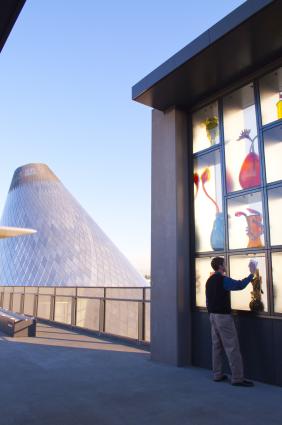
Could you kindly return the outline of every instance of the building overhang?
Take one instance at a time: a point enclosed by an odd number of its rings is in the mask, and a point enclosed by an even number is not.
[[[159,110],[164,110],[172,106],[183,108],[189,108],[239,79],[245,77],[259,68],[282,57],[282,0],[248,0],[161,65],[135,85],[132,89],[132,98],[136,101]]]
[[[6,0],[1,2],[0,7],[0,52],[1,52],[8,37],[24,5],[26,0]]]

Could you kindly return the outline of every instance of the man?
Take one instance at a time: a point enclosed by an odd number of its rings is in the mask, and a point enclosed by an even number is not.
[[[222,355],[224,350],[227,356],[232,375],[231,380],[232,385],[239,386],[250,387],[254,385],[253,382],[244,379],[243,364],[239,344],[237,333],[231,311],[231,306],[230,291],[242,290],[253,280],[256,269],[256,264],[253,260],[249,262],[250,275],[242,280],[235,280],[225,275],[226,271],[224,258],[220,257],[216,257],[211,260],[211,265],[215,273],[210,276],[206,283],[206,295],[207,307],[210,317],[212,341],[212,360],[214,381],[219,382],[227,379],[227,376],[223,374],[223,370]]]

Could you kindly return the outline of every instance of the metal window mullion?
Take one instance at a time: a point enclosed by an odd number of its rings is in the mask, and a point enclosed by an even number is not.
[[[13,309],[13,292],[14,291],[10,292],[9,297],[9,306],[8,308],[11,312]]]
[[[50,314],[50,320],[53,321],[55,320],[55,316],[56,300],[56,287],[54,287],[54,294],[52,295],[51,296]]]
[[[262,115],[260,97],[259,84],[258,80],[254,80],[254,87],[255,105],[257,125],[258,143],[260,160],[261,172],[262,190],[261,188],[262,196],[262,202],[264,218],[263,222],[264,224],[264,238],[266,251],[265,254],[266,280],[266,285],[268,309],[268,314],[273,316],[274,308],[273,286],[271,257],[269,249],[271,249],[270,236],[270,223],[269,219],[268,196],[267,182],[266,169],[265,154],[264,143],[264,134],[262,126]]]
[[[228,217],[228,211],[227,196],[226,173],[226,167],[225,148],[224,125],[223,99],[221,97],[218,102],[220,133],[221,157],[221,163],[222,185],[222,207],[224,215],[224,254],[225,260],[227,260],[226,254],[229,248],[229,240]],[[228,260],[226,262],[228,270],[229,270]]]
[[[99,309],[99,332],[104,333],[106,328],[105,319],[106,321],[105,309],[106,311],[106,289],[104,286],[103,290],[104,290],[103,298],[100,298]]]
[[[188,171],[187,176],[188,180],[187,184],[188,188],[188,201],[193,213],[189,215],[189,224],[193,237],[189,238],[190,248],[190,252],[191,254],[190,259],[186,259],[190,261],[191,271],[191,278],[193,283],[190,287],[190,296],[191,302],[190,306],[193,311],[196,307],[196,290],[195,286],[196,278],[196,272],[195,268],[196,260],[196,249],[195,238],[196,234],[195,223],[195,216],[194,193],[194,177],[193,179],[194,171],[194,161],[195,157],[193,154],[193,133],[192,114],[188,114],[187,117],[188,132],[187,149],[187,165]]]

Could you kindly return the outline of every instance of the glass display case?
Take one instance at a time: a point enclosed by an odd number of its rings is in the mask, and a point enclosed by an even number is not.
[[[282,200],[282,187],[276,187],[268,190],[268,203],[269,215],[270,237],[271,245],[273,246],[278,245],[282,245],[282,229],[281,222]]]
[[[224,249],[224,219],[222,209],[222,185],[221,176],[220,151],[214,151],[206,155],[196,158],[194,162],[194,194],[195,216],[196,248],[197,252],[206,251],[216,251]]]
[[[264,229],[262,205],[262,197],[261,192],[253,192],[251,193],[235,197],[228,200],[228,222],[229,244],[229,249],[260,248],[264,247]]]
[[[277,120],[282,119],[282,66],[261,78],[259,82],[260,96],[261,106],[262,124],[265,125]]]
[[[272,269],[273,285],[274,307],[274,311],[277,313],[282,313],[282,283],[281,279],[282,273],[282,252],[276,252],[272,253]]]
[[[196,258],[195,270],[196,272],[196,306],[199,307],[206,307],[206,303],[205,286],[206,282],[209,277],[213,272],[212,268],[211,267],[211,257],[207,257],[205,258]]]
[[[193,151],[197,152],[210,147],[214,145],[219,143],[219,124],[218,105],[217,101],[207,106],[194,113],[192,117],[193,129]]]
[[[282,194],[282,66],[223,96],[199,111],[193,114],[194,206],[195,240],[195,301],[196,307],[205,307],[205,284],[212,270],[210,264],[212,252],[227,259],[229,266],[229,273],[232,278],[241,279],[248,275],[248,262],[254,257],[258,264],[258,270],[254,281],[241,291],[232,292],[232,309],[267,315],[282,315],[282,287],[280,283],[282,270],[282,228],[281,224]],[[210,144],[203,123],[200,132],[200,127],[208,115],[219,116],[215,142]],[[268,301],[268,295],[273,298]]]
[[[265,155],[266,171],[266,178],[268,183],[274,182],[282,179],[282,124],[275,127],[264,131],[263,135]]]
[[[256,261],[257,267],[255,278],[244,290],[236,291],[231,291],[231,305],[232,309],[239,310],[256,311],[265,312],[268,310],[266,278],[266,273],[265,254],[259,255],[242,255],[230,256],[230,275],[232,278],[240,280],[246,277],[250,274],[248,266],[250,260]]]
[[[260,170],[260,162],[258,145],[256,116],[254,94],[253,84],[250,84],[230,94],[223,99],[223,110],[224,136],[226,164],[226,180],[227,192],[230,192],[243,189],[248,189],[260,185],[261,181]]]

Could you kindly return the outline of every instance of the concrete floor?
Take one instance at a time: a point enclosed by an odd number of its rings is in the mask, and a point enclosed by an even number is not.
[[[195,368],[178,368],[151,362],[147,352],[118,343],[87,336],[61,329],[39,324],[36,338],[18,338],[0,337],[0,425],[176,425],[282,425],[282,388],[259,384],[252,388],[241,388],[233,387],[228,383],[212,383],[209,371]]]

